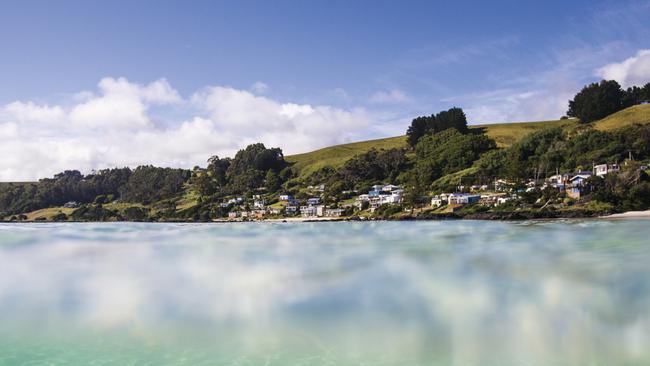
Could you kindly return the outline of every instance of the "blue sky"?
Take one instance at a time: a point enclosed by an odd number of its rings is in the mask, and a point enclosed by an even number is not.
[[[400,134],[413,117],[456,106],[465,108],[471,123],[556,119],[565,111],[567,99],[586,83],[612,74],[623,79],[625,85],[650,76],[643,51],[650,48],[650,1],[575,1],[231,1],[25,1],[4,3],[0,12],[0,106],[0,124],[4,123],[4,135],[19,139],[45,118],[67,127],[64,135],[55,127],[50,135],[42,128],[40,138],[58,148],[72,137],[79,144],[87,138],[87,128],[71,122],[73,110],[80,105],[94,102],[110,93],[99,82],[107,78],[132,86],[129,100],[147,133],[174,134],[185,123],[201,118],[213,122],[211,133],[228,135],[228,143],[205,144],[202,151],[177,151],[179,158],[155,159],[158,155],[141,153],[140,160],[122,159],[127,153],[113,155],[114,164],[134,165],[150,158],[155,163],[180,166],[194,163],[200,154],[212,151],[230,155],[240,144],[257,138],[269,143],[283,142],[290,153],[351,140]],[[251,110],[265,110],[255,103],[266,103],[272,122],[279,110],[291,109],[284,120],[270,123],[279,129],[300,131],[294,136],[268,137],[275,131],[251,119],[266,119],[266,114],[246,115]],[[107,153],[87,150],[88,159],[79,163],[88,169],[112,164],[97,157]],[[15,177],[19,161],[0,162],[0,179]],[[143,97],[144,89],[161,80],[169,96]],[[109,118],[99,118],[112,135],[135,123],[127,118],[110,126]],[[111,108],[125,109],[123,94],[97,108],[110,116]],[[234,98],[227,107],[208,90],[220,95],[229,91],[249,101]],[[336,124],[336,131],[325,131],[314,125],[319,136],[307,136],[311,124]],[[49,164],[58,168],[77,162],[71,158],[62,158]],[[307,108],[322,108],[315,122]],[[620,71],[622,63],[633,58],[632,69]],[[253,126],[268,132],[247,134]],[[51,172],[36,166],[34,174]]]

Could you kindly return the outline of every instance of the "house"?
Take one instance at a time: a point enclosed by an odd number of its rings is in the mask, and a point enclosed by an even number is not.
[[[358,201],[368,201],[370,196],[367,194],[361,194],[363,195],[359,195],[357,198]]]
[[[267,211],[263,209],[257,209],[259,210],[255,210],[251,211],[251,215],[250,216],[257,219],[262,219],[267,213]]]
[[[232,211],[228,213],[228,218],[231,219],[236,219],[241,216],[241,213],[237,211]]]
[[[442,198],[441,195],[435,195],[431,200],[431,205],[434,207],[440,207],[447,204],[448,202],[447,200]]]
[[[571,198],[577,199],[581,197],[586,191],[590,189],[587,183],[587,179],[591,178],[591,172],[581,172],[571,178],[569,186],[566,190],[567,196]]]
[[[489,187],[486,185],[474,185],[470,186],[470,191],[474,192],[481,191],[487,191]]]
[[[475,195],[463,193],[453,193],[449,195],[448,200],[449,204],[461,204],[459,205],[467,204],[471,204],[478,203],[480,200],[481,196],[479,195]]]
[[[503,191],[510,190],[515,184],[512,182],[508,181],[504,179],[498,179],[494,181],[494,190],[497,191]]]
[[[307,199],[307,205],[310,206],[318,205],[320,202],[320,198],[314,197]]]
[[[586,184],[586,180],[591,177],[591,173],[585,174],[583,171],[582,173],[574,175],[569,181],[572,187],[580,187],[585,185]]]
[[[578,199],[581,197],[582,193],[582,187],[576,186],[575,187],[571,187],[567,188],[566,192],[567,196],[574,199]]]
[[[384,187],[384,185],[373,185],[372,187],[371,185],[371,190],[374,191],[382,191]]]
[[[594,171],[595,175],[601,177],[607,175],[607,174],[616,172],[620,171],[620,166],[617,164],[600,164],[594,166]]]
[[[293,200],[293,196],[292,195],[288,195],[286,194],[284,195],[280,195],[279,198],[280,201],[288,201]]]
[[[270,208],[268,211],[269,214],[272,215],[279,215],[280,213],[280,209],[276,208]]]
[[[401,189],[401,187],[396,185],[389,184],[382,187],[381,190],[385,192],[392,192],[392,191]]]
[[[302,216],[305,217],[316,217],[323,216],[324,214],[324,206],[322,205],[313,205],[311,206],[304,206],[300,207],[300,211]]]
[[[504,204],[510,201],[515,199],[515,197],[513,196],[502,196],[497,198],[496,205],[499,205]]]
[[[266,206],[266,201],[262,199],[257,199],[255,200],[253,205],[255,209],[264,209]]]
[[[388,195],[381,195],[379,196],[379,200],[381,204],[398,204],[402,202],[402,200],[403,190],[399,189],[396,189],[390,192],[392,193]]]
[[[324,214],[324,216],[329,217],[339,217],[343,215],[344,210],[339,208],[326,208]]]
[[[65,208],[77,208],[81,205],[78,202],[74,201],[68,201],[70,202],[66,202],[63,206]]]
[[[227,201],[228,204],[238,204],[243,203],[244,199],[241,197],[235,197],[237,198],[232,198]]]
[[[300,208],[296,205],[289,205],[285,207],[285,213],[288,215],[296,215],[300,210]]]
[[[567,173],[563,174],[558,173],[550,177],[546,180],[548,185],[552,187],[557,189],[564,190],[565,187],[568,183],[572,175]]]

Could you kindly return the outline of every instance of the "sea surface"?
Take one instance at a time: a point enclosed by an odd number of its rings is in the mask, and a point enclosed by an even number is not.
[[[650,220],[573,220],[508,223],[483,221],[196,224],[73,223],[49,224],[0,224],[0,365],[495,365],[650,365]]]

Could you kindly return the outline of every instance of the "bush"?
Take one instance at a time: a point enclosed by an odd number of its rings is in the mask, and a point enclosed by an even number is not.
[[[52,217],[52,221],[66,221],[68,220],[68,216],[64,213],[60,212],[62,213],[58,213]]]

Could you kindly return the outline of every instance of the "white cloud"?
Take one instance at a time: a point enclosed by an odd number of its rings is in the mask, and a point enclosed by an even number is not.
[[[269,91],[270,87],[265,83],[260,81],[256,81],[251,87],[250,90],[255,93],[258,94],[264,94]]]
[[[650,81],[650,49],[645,49],[643,50],[639,50],[636,55],[621,62],[609,64],[597,70],[597,75],[608,80],[616,80],[625,88],[636,85],[641,87]]]
[[[410,101],[410,99],[406,93],[400,90],[396,90],[384,91],[379,91],[370,96],[370,102],[380,104],[395,104],[404,103]]]
[[[86,101],[75,106],[70,113],[69,119],[71,123],[77,126],[103,129],[117,127],[133,129],[150,126],[151,122],[147,113],[149,105],[157,105],[176,104],[182,101],[177,91],[173,89],[165,79],[161,79],[147,85],[134,84],[123,78],[116,79],[110,78],[103,78],[99,84],[100,96],[94,97],[87,97]]]
[[[100,81],[96,92],[83,92],[72,95],[66,105],[46,105],[28,101],[17,101],[0,107],[0,181],[32,180],[49,176],[66,169],[78,169],[85,172],[108,167],[148,164],[188,168],[198,164],[202,166],[211,155],[229,156],[249,143],[262,142],[268,146],[281,147],[287,154],[307,151],[333,144],[364,138],[364,128],[370,124],[370,118],[363,109],[346,110],[325,106],[279,102],[272,99],[229,87],[213,86],[204,88],[186,100],[163,79],[144,85],[133,83],[123,78],[105,78]],[[173,114],[166,114],[173,107]]]

